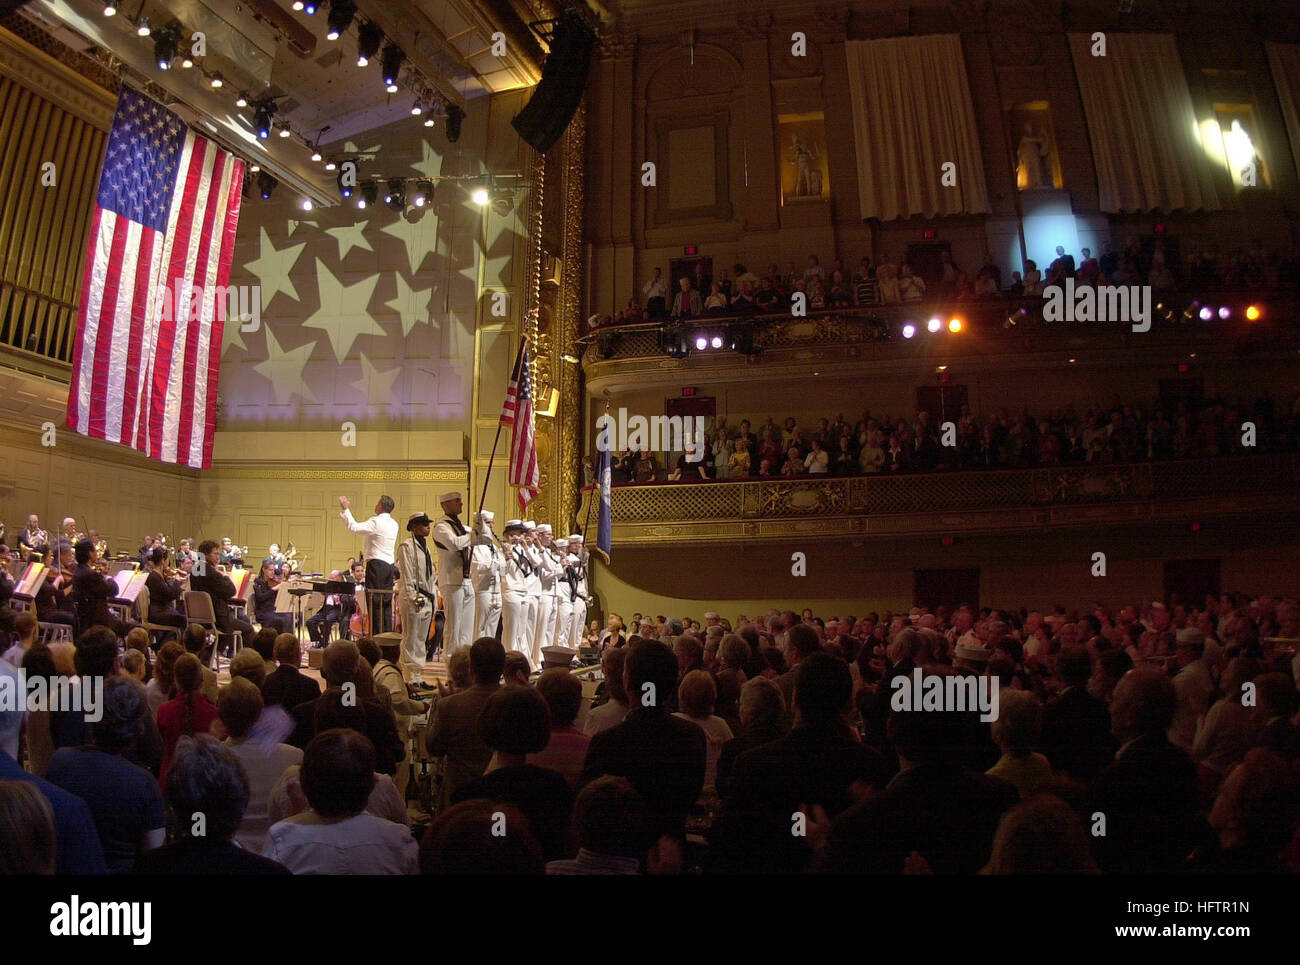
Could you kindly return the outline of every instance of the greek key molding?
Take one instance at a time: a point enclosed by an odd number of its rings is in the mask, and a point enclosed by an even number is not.
[[[264,468],[238,467],[228,468],[215,464],[205,475],[210,478],[233,479],[322,480],[394,481],[415,482],[456,482],[468,485],[469,469],[405,469],[398,467],[383,469],[341,469],[315,468],[311,469],[268,467]]]

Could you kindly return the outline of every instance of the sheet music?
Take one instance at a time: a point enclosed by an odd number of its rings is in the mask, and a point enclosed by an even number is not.
[[[21,597],[34,598],[47,578],[48,569],[41,563],[31,563],[26,565],[26,569],[14,590],[14,594]]]

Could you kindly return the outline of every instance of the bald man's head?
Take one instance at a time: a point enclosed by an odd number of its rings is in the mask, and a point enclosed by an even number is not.
[[[1122,743],[1138,737],[1164,733],[1172,723],[1177,705],[1177,695],[1172,682],[1166,674],[1153,668],[1136,668],[1125,674],[1115,688],[1110,709],[1112,721],[1112,733]]]

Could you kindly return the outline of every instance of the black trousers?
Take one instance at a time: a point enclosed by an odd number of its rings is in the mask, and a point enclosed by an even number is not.
[[[365,586],[369,589],[392,591],[395,581],[393,564],[375,559],[368,559],[365,565]],[[383,596],[368,599],[371,629],[372,634],[392,631],[392,596]]]
[[[305,621],[310,637],[317,646],[323,646],[329,634],[331,625],[343,623],[342,609],[336,605],[327,605]]]

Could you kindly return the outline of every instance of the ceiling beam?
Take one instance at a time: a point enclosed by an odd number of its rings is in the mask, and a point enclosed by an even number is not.
[[[415,48],[414,38],[423,35],[431,37],[440,45],[445,56],[456,63],[465,73],[474,74],[472,69],[433,24],[409,4],[395,4],[381,0],[357,0],[357,10],[381,27],[386,38],[399,46],[410,63],[449,103],[464,109],[466,104],[464,97],[446,78],[443,69]]]

